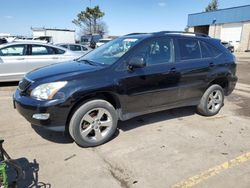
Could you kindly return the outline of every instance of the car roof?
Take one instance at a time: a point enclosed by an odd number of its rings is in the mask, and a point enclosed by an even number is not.
[[[144,33],[131,33],[124,36],[127,37],[140,37],[145,38],[149,37],[164,36],[170,35],[173,36],[179,36],[194,37],[205,38],[209,39],[210,37],[207,35],[202,33],[192,32],[176,31],[160,31],[160,32]]]
[[[7,43],[0,45],[0,48],[9,46],[22,44],[29,45],[38,45],[47,46],[51,47],[58,48],[65,51],[65,50],[70,51],[66,49],[59,46],[54,45],[46,43],[45,45],[45,43],[35,42],[29,42],[21,41],[19,42],[13,42]]]

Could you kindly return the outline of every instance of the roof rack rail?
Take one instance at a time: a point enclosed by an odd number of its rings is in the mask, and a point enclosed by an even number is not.
[[[130,34],[126,34],[125,36],[135,35],[144,34],[148,34],[146,33],[128,33]]]
[[[195,32],[191,32],[179,31],[161,31],[159,32],[153,33],[157,35],[164,34],[183,34],[186,35],[184,34],[189,35],[193,35],[201,37],[209,37],[207,34]]]

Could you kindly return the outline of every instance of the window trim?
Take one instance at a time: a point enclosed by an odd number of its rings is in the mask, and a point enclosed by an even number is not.
[[[178,47],[178,57],[179,55],[178,60],[178,62],[184,62],[198,60],[202,60],[203,58],[202,59],[202,54],[200,45],[199,40],[195,38],[181,37],[177,37],[176,40],[176,44]],[[184,40],[182,39],[187,40],[193,40],[197,41],[199,48],[200,54],[200,58],[186,59],[183,60],[181,57],[182,57],[181,54],[180,46],[179,41],[180,40]]]

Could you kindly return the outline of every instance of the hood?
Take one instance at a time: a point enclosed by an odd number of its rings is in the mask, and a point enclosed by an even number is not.
[[[26,77],[31,80],[35,81],[39,80],[44,79],[55,77],[58,79],[60,79],[64,78],[68,76],[73,76],[79,74],[85,73],[87,72],[91,72],[99,69],[103,67],[99,66],[89,65],[82,62],[72,61],[70,62],[69,62],[54,64],[41,68],[35,70],[26,74]]]

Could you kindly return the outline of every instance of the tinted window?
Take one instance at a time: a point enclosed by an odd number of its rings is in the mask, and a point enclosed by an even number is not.
[[[58,48],[53,48],[54,53],[57,54],[64,54],[65,52],[65,51]]]
[[[215,47],[211,45],[209,45],[209,47],[212,52],[214,57],[215,57],[221,54],[222,52],[218,49]]]
[[[75,51],[81,51],[81,46],[79,45],[69,45],[70,49],[70,50]]]
[[[14,45],[12,46],[6,47],[0,50],[0,56],[20,56],[25,55],[25,45]]]
[[[179,43],[179,47],[180,51],[181,60],[188,60],[195,59],[199,59],[201,58],[201,54],[199,44],[197,40],[193,39],[178,39]]]
[[[202,58],[206,58],[213,57],[213,52],[209,49],[212,47],[208,48],[210,47],[204,42],[200,41],[200,45],[202,54]]]
[[[143,57],[146,62],[147,65],[152,65],[164,63],[172,62],[172,48],[172,39],[168,38],[162,38],[158,39],[154,39],[149,42],[148,42],[138,49],[133,56],[138,57]]]
[[[35,55],[47,55],[54,54],[54,50],[52,48],[45,46],[36,45],[32,45],[32,53],[30,54]]]
[[[59,45],[64,48],[68,48],[68,45]]]

